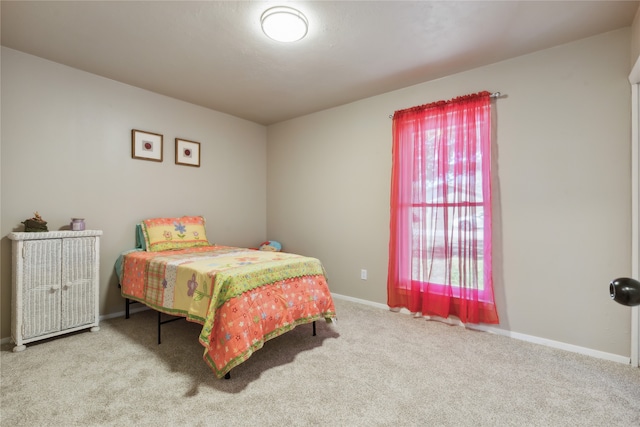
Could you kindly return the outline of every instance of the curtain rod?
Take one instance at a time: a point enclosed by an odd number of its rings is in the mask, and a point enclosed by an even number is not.
[[[502,97],[502,96],[501,92],[494,92],[490,94],[490,98],[497,98],[495,99]],[[391,119],[393,118],[393,114],[389,115],[390,120]]]

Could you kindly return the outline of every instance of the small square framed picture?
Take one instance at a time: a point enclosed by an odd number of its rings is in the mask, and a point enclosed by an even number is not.
[[[132,158],[146,160],[161,162],[163,161],[163,135],[134,129],[132,131]]]
[[[175,140],[175,163],[177,164],[198,167],[200,166],[200,144],[201,143],[177,138]]]

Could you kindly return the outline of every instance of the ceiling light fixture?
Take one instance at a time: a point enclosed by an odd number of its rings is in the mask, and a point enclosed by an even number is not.
[[[300,11],[286,6],[278,6],[267,9],[261,16],[261,23],[263,31],[268,37],[274,40],[282,42],[294,42],[300,40],[307,34],[308,28],[308,20]]]

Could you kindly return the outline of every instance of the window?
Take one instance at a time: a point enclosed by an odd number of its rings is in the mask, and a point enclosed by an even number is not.
[[[394,116],[389,275],[388,280],[388,304],[392,307],[404,307],[414,312],[445,317],[456,314],[463,322],[480,323],[499,323],[493,297],[491,259],[491,149],[490,93],[477,94],[397,112]]]

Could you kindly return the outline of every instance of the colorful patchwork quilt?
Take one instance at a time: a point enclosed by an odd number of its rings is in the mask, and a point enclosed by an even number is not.
[[[203,358],[219,378],[247,359],[268,340],[289,331],[298,325],[322,319],[330,322],[336,315],[323,266],[318,259],[288,253],[260,251],[217,245],[159,252],[136,251],[124,253],[122,262],[121,291],[124,297],[141,302],[157,311],[185,318],[203,325],[198,341],[205,347]]]

